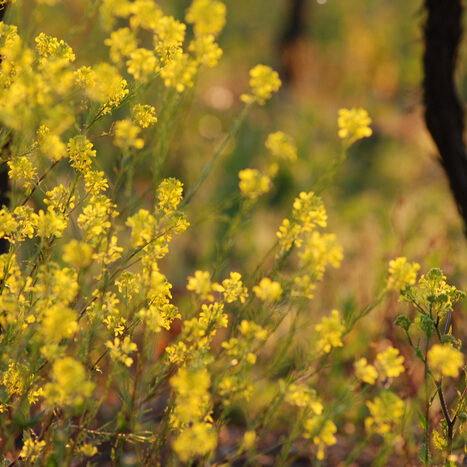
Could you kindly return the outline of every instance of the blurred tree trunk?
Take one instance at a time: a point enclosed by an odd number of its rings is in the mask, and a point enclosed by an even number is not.
[[[295,80],[296,76],[296,72],[294,60],[294,51],[300,39],[305,33],[307,25],[307,16],[310,0],[288,0],[286,13],[283,30],[279,38],[278,45],[280,57],[280,72],[282,81],[285,85],[292,84]]]
[[[8,177],[8,167],[6,161],[0,163],[0,208],[8,205],[9,180]],[[0,238],[0,254],[8,252],[9,248],[9,242],[4,238]],[[4,16],[7,8],[7,4],[6,2],[0,6],[0,21],[3,21]],[[4,153],[7,149],[8,145],[8,142],[0,148],[0,155],[1,159],[4,159]],[[1,56],[0,58],[0,64],[1,62]]]
[[[448,177],[451,189],[459,211],[464,221],[465,232],[467,233],[467,153],[463,138],[464,122],[464,113],[456,91],[454,76],[459,44],[462,36],[462,0],[425,0],[427,15],[425,30],[424,78],[424,96],[426,125],[438,148],[441,158],[441,162]]]

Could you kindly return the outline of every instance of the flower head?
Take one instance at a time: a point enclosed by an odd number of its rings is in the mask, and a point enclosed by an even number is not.
[[[239,176],[240,181],[239,186],[241,193],[249,198],[255,199],[269,191],[271,182],[269,177],[260,173],[259,171],[255,169],[248,168],[240,171]]]
[[[359,108],[353,108],[351,109],[340,109],[338,113],[338,124],[339,130],[338,134],[340,138],[346,140],[348,144],[352,144],[358,140],[372,135],[372,131],[369,126],[372,121],[366,110]]]
[[[362,358],[354,363],[356,377],[361,380],[371,385],[375,384],[376,379],[378,378],[378,374],[374,366],[368,363],[366,358]]]
[[[443,345],[435,344],[428,352],[428,361],[430,368],[434,375],[438,379],[443,376],[452,377],[456,378],[459,374],[459,371],[462,367],[464,363],[464,356],[462,352],[447,344]]]
[[[257,297],[264,301],[276,301],[280,299],[282,294],[282,288],[280,283],[272,280],[268,278],[262,278],[259,284],[253,287],[253,291]]]
[[[389,391],[385,391],[380,397],[376,397],[373,401],[368,401],[366,404],[370,412],[370,416],[365,419],[365,426],[368,431],[374,431],[381,435],[387,434],[399,424],[404,414],[404,402],[395,394]]]
[[[328,354],[333,347],[342,347],[343,345],[341,338],[345,328],[341,321],[339,313],[337,310],[333,310],[330,317],[323,317],[319,324],[315,325],[315,330],[319,333],[318,348]]]
[[[281,85],[278,73],[268,66],[259,64],[250,70],[250,79],[249,83],[251,88],[251,94],[245,94],[241,96],[242,101],[249,103],[257,102],[258,104],[263,105],[267,100],[271,98],[273,92],[277,92]]]
[[[399,355],[399,350],[393,347],[388,347],[386,350],[378,354],[376,359],[376,363],[382,377],[387,378],[398,377],[405,369],[403,365],[404,360],[403,356]]]
[[[416,282],[417,276],[417,272],[420,268],[420,265],[417,263],[409,263],[405,257],[399,257],[389,262],[389,276],[387,280],[387,286],[392,289],[401,289],[408,285],[412,285]]]
[[[297,149],[295,143],[292,138],[281,131],[277,131],[279,132],[272,133],[268,135],[265,145],[266,147],[271,153],[275,158],[282,160],[286,162],[295,162],[297,159]]]
[[[193,24],[194,31],[196,36],[205,35],[217,35],[221,31],[225,24],[226,10],[225,4],[218,0],[193,0],[193,1],[188,10],[186,16],[187,23]]]

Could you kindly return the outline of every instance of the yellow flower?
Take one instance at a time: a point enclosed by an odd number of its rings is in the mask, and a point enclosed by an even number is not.
[[[128,94],[127,83],[121,76],[116,68],[109,64],[104,62],[99,64],[94,67],[94,73],[95,79],[89,82],[89,85],[86,87],[87,93],[90,99],[105,104],[103,113],[105,114],[110,112],[111,107],[117,106]]]
[[[91,264],[92,260],[92,255],[93,251],[91,246],[84,242],[81,242],[75,239],[73,239],[64,246],[63,260],[72,266],[78,269],[87,267]]]
[[[266,340],[268,334],[266,330],[252,321],[242,320],[238,328],[241,334],[247,338],[250,339]]]
[[[96,81],[96,74],[94,70],[89,66],[83,66],[79,68],[74,72],[74,77],[76,85],[80,87],[86,88],[93,87]]]
[[[182,462],[186,462],[196,456],[204,456],[214,451],[217,445],[217,433],[211,423],[199,422],[192,425],[183,430],[174,441],[173,447]]]
[[[164,55],[164,49],[180,49],[185,39],[186,25],[183,23],[170,16],[163,16],[156,22],[155,29],[154,43],[156,51],[160,54]]]
[[[174,56],[172,60],[170,60],[168,64],[162,68],[160,73],[166,87],[174,87],[178,93],[184,92],[185,88],[193,86],[193,78],[197,71],[196,62],[190,58],[186,53],[182,53]]]
[[[27,367],[12,361],[9,364],[8,369],[5,371],[0,379],[0,383],[5,387],[6,391],[10,397],[16,394],[20,396],[24,394],[27,388],[30,383],[31,378],[31,374]]]
[[[324,228],[327,224],[327,214],[322,201],[320,197],[316,196],[313,192],[301,192],[298,197],[294,199],[292,215],[293,219],[300,224],[302,231],[307,232],[311,231],[316,225]]]
[[[40,149],[42,153],[48,157],[52,161],[61,159],[66,153],[66,149],[65,145],[57,134],[52,133],[49,128],[45,125],[41,125],[37,131],[37,137]]]
[[[26,157],[19,157],[11,160],[7,162],[9,169],[8,175],[10,179],[23,186],[25,189],[32,188],[37,181],[37,169],[32,163],[30,159]]]
[[[257,437],[255,431],[253,430],[249,430],[244,433],[243,439],[242,443],[243,449],[247,450],[251,449],[254,445]]]
[[[67,219],[61,214],[56,213],[50,206],[45,213],[42,209],[35,215],[35,219],[34,221],[37,227],[37,234],[39,237],[46,238],[53,236],[57,237],[61,237],[63,232],[67,226]]]
[[[239,171],[239,180],[240,178],[239,187],[242,193],[242,194],[252,199],[256,199],[263,194],[269,191],[271,182],[270,178],[266,175],[261,174],[258,170],[249,168]]]
[[[188,10],[186,16],[187,23],[193,24],[194,31],[196,36],[213,34],[215,36],[222,30],[225,24],[226,10],[225,4],[217,0],[193,0],[193,1]]]
[[[420,268],[420,265],[417,263],[409,263],[405,257],[399,257],[389,262],[389,275],[387,281],[387,287],[395,290],[404,288],[407,285],[411,285],[415,284],[417,277],[417,272]]]
[[[75,56],[70,46],[69,46],[62,40],[59,41],[57,38],[40,33],[35,39],[37,49],[40,54],[43,58],[54,57],[61,58],[67,61],[72,62],[75,60]]]
[[[370,432],[374,431],[381,435],[385,435],[393,431],[399,425],[404,413],[404,402],[395,394],[386,390],[380,397],[376,397],[373,401],[368,401],[366,404],[370,412],[370,417],[365,418],[365,427]]]
[[[462,352],[447,344],[442,345],[436,344],[428,351],[428,362],[433,375],[438,379],[443,376],[458,378],[459,374],[459,370],[464,366],[464,356]]]
[[[404,360],[403,356],[399,355],[399,350],[389,346],[386,350],[378,354],[376,358],[376,364],[380,374],[382,378],[389,378],[398,377],[401,373],[405,371],[403,364]]]
[[[321,415],[305,420],[304,426],[305,430],[305,438],[312,438],[314,444],[318,446],[317,457],[319,460],[323,460],[325,456],[325,450],[326,446],[332,446],[338,441],[334,435],[336,433],[337,429],[336,425],[330,420],[326,420]]]
[[[92,143],[83,135],[79,135],[72,138],[68,141],[67,147],[67,151],[70,161],[70,165],[78,171],[82,173],[86,173],[92,164],[92,160],[96,157],[96,152],[93,148]]]
[[[76,312],[72,309],[67,307],[62,304],[56,304],[56,305],[48,307],[45,312],[41,327],[41,333],[43,336],[46,344],[54,343],[58,344],[63,338],[68,338],[72,337],[78,328]]]
[[[338,113],[338,122],[339,130],[338,134],[340,138],[345,139],[349,145],[360,139],[371,136],[372,132],[371,128],[369,126],[372,121],[366,110],[359,108],[354,108],[350,109],[340,109]]]
[[[275,281],[271,281],[271,279],[267,278],[263,278],[258,285],[253,287],[253,291],[257,297],[264,301],[276,301],[280,299],[282,294],[282,288],[280,283]]]
[[[297,159],[297,149],[294,142],[292,138],[281,131],[277,131],[279,132],[272,133],[268,135],[265,145],[266,147],[271,153],[275,158],[283,160],[286,162],[295,162]]]
[[[52,372],[52,382],[47,384],[44,389],[44,394],[49,405],[57,405],[61,407],[68,405],[79,406],[92,394],[94,388],[94,384],[87,380],[85,370],[82,364],[70,357],[65,357],[56,360],[53,365]]]
[[[132,108],[132,117],[135,123],[142,128],[146,128],[153,124],[157,122],[156,111],[154,107],[149,105],[136,104]]]
[[[163,15],[163,13],[159,6],[153,0],[137,0],[129,4],[129,8],[131,12],[130,25],[133,30],[137,31],[139,27],[150,31],[154,31]]]
[[[137,47],[137,41],[134,33],[128,27],[124,27],[119,29],[112,32],[110,38],[105,39],[104,44],[110,47],[110,56],[111,60],[115,63],[121,63],[122,59],[129,56]]]
[[[304,384],[292,383],[287,387],[287,391],[285,399],[287,402],[301,408],[307,408],[313,411],[317,415],[321,415],[324,409],[324,407],[322,403],[319,399],[315,390],[310,388]]]
[[[130,367],[133,363],[133,359],[128,355],[137,351],[137,346],[135,343],[131,342],[130,337],[126,336],[123,341],[117,337],[115,337],[113,342],[108,340],[105,345],[109,350],[110,356],[112,360],[122,363],[128,367]]]
[[[140,132],[140,128],[134,124],[130,119],[116,121],[114,129],[115,135],[114,141],[115,145],[123,149],[127,149],[132,148],[140,149],[144,147],[144,140],[138,137]]]
[[[327,265],[330,264],[335,268],[339,267],[343,257],[343,248],[338,242],[335,234],[320,234],[319,232],[315,231],[304,240],[304,249],[299,254],[301,262],[301,266],[314,273],[317,280],[322,278]]]
[[[137,247],[145,244],[151,241],[154,235],[155,219],[148,211],[144,209],[140,209],[137,213],[127,219],[126,224],[128,226],[132,229],[131,236],[131,242],[133,247]]]
[[[98,452],[98,448],[90,443],[86,443],[81,446],[80,446],[79,450],[83,455],[87,457],[91,457],[97,454]]]
[[[139,48],[130,53],[129,58],[126,63],[128,73],[132,75],[136,80],[144,83],[148,81],[151,76],[155,71],[157,63],[157,59],[152,51],[148,50],[144,48]]]
[[[202,300],[206,300],[213,301],[214,299],[212,292],[215,290],[217,290],[215,286],[211,281],[209,272],[197,270],[193,276],[188,276],[188,282],[187,289],[194,292],[199,295]]]
[[[223,280],[222,283],[224,299],[227,303],[231,303],[240,300],[241,303],[245,303],[245,301],[248,296],[248,292],[247,288],[243,286],[241,279],[241,274],[237,272],[230,272],[230,278]]]
[[[339,313],[337,310],[333,310],[330,317],[323,317],[320,324],[315,325],[315,330],[319,333],[318,348],[326,353],[330,352],[331,348],[336,347],[342,347],[343,345],[341,338],[345,328],[341,321]]]
[[[194,53],[197,61],[203,65],[211,68],[215,66],[218,62],[223,52],[222,50],[215,41],[214,35],[208,35],[206,36],[200,36],[196,38],[191,42],[189,46],[189,50]]]
[[[241,100],[246,103],[251,103],[256,102],[262,106],[266,101],[272,97],[272,93],[278,91],[281,85],[278,73],[268,66],[259,64],[250,70],[250,79],[249,83],[251,88],[251,94],[244,94],[241,96]]]
[[[175,178],[171,177],[163,180],[160,184],[157,190],[158,208],[166,214],[172,213],[176,210],[182,199],[183,189],[183,185],[180,181]]]
[[[87,170],[84,173],[84,177],[85,187],[86,193],[93,195],[98,195],[102,192],[106,191],[109,186],[108,181],[103,171]]]
[[[39,459],[47,443],[43,440],[34,439],[28,436],[25,440],[21,451],[19,457],[27,461],[29,465],[35,464]]]
[[[211,379],[209,373],[205,368],[197,369],[183,367],[178,370],[177,374],[170,378],[170,384],[175,393],[175,399],[176,405],[171,420],[172,427],[182,428],[190,423],[204,420],[210,409],[211,400],[209,390]]]
[[[362,358],[356,361],[354,365],[356,377],[369,384],[374,385],[377,378],[378,378],[378,374],[374,366],[367,363],[367,358]]]

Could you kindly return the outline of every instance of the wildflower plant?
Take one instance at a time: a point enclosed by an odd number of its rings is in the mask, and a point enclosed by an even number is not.
[[[346,420],[342,413],[357,400],[366,415],[360,420],[368,441],[374,436],[383,437],[382,447],[393,446],[401,434],[407,404],[390,385],[405,372],[405,358],[397,348],[388,345],[372,359],[356,358],[351,370],[340,378],[341,397],[320,390],[358,321],[374,309],[391,290],[400,289],[402,300],[416,305],[418,318],[398,317],[418,358],[424,363],[427,388],[425,459],[429,459],[429,437],[448,458],[456,447],[456,423],[463,409],[466,393],[459,394],[454,410],[447,407],[444,392],[447,377],[451,383],[464,372],[460,343],[452,336],[451,313],[463,294],[448,284],[440,270],[433,270],[417,281],[418,266],[400,258],[391,263],[389,280],[375,301],[359,313],[325,309],[318,315],[310,313],[310,302],[330,268],[338,268],[343,260],[343,249],[335,233],[327,232],[328,215],[320,193],[328,186],[351,144],[371,135],[371,120],[363,109],[340,110],[338,121],[342,152],[314,185],[296,194],[285,217],[270,237],[270,249],[253,270],[223,266],[235,239],[242,236],[242,224],[269,194],[284,163],[293,164],[301,156],[293,137],[278,129],[263,140],[268,153],[262,166],[242,168],[238,175],[238,208],[232,217],[218,264],[195,264],[184,280],[168,278],[167,268],[187,230],[197,231],[193,202],[253,107],[266,105],[282,85],[278,73],[265,64],[250,69],[249,90],[240,96],[243,110],[190,184],[172,176],[170,140],[176,132],[175,121],[190,102],[203,68],[215,67],[223,54],[217,41],[226,22],[226,6],[221,0],[192,0],[183,19],[167,15],[157,3],[145,0],[106,0],[86,7],[105,53],[97,60],[62,39],[35,30],[44,24],[14,24],[20,5],[10,4],[8,21],[0,22],[0,94],[1,156],[11,184],[10,203],[0,208],[0,237],[8,242],[8,250],[0,255],[0,450],[2,465],[68,465],[110,463],[118,466],[133,456],[139,465],[258,462],[259,456],[271,448],[266,444],[282,419],[291,420],[275,449],[279,463],[290,464],[297,449],[320,462],[337,442]],[[429,413],[434,385],[445,415],[439,431],[431,432]],[[221,443],[236,415],[244,431],[225,450]],[[427,344],[424,352],[408,329],[423,331]],[[142,194],[137,176],[143,165],[148,189]],[[46,11],[58,2],[48,0],[33,7]],[[295,338],[300,325],[308,332],[306,342]]]

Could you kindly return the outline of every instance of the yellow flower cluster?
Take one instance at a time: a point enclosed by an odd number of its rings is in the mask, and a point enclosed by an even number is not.
[[[30,436],[25,439],[24,444],[21,450],[19,457],[24,460],[31,464],[35,464],[42,454],[46,446],[46,442],[43,440],[36,439]]]
[[[92,393],[95,385],[91,382],[87,380],[85,369],[81,363],[70,357],[65,357],[55,361],[52,370],[52,382],[45,385],[45,397],[49,405],[62,407],[69,406],[81,406],[84,402]]]
[[[378,354],[376,360],[376,365],[379,370],[380,375],[384,378],[389,378],[398,377],[404,370],[403,361],[404,363],[404,357],[399,354],[399,350],[389,346],[386,350]]]
[[[132,117],[135,123],[142,128],[146,128],[152,125],[157,122],[156,111],[154,107],[149,105],[136,104],[136,105],[132,107]]]
[[[342,247],[338,242],[335,234],[321,234],[314,230],[304,241],[303,248],[300,252],[299,255],[301,262],[301,267],[313,272],[314,280],[318,280],[322,279],[326,266],[329,264],[335,268],[338,268],[343,258],[343,251]]]
[[[295,143],[292,138],[281,131],[277,131],[279,132],[272,133],[268,135],[265,145],[267,149],[271,152],[272,156],[276,158],[285,162],[294,163],[297,159],[297,149]]]
[[[271,181],[269,177],[260,173],[259,171],[255,169],[248,168],[240,171],[239,174],[239,187],[242,194],[247,197],[251,199],[255,199],[262,195],[266,193],[270,190]]]
[[[170,379],[170,383],[175,393],[175,406],[171,415],[171,424],[173,428],[178,430],[179,432],[173,444],[174,449],[181,461],[185,462],[194,457],[207,455],[213,451],[217,445],[217,434],[212,424],[211,411],[211,400],[209,392],[210,382],[210,376],[206,369],[192,370],[185,368],[180,368],[177,374]]]
[[[251,103],[255,102],[260,105],[264,105],[266,101],[272,97],[272,93],[278,91],[281,85],[278,73],[268,66],[259,64],[250,70],[250,80],[249,82],[251,90],[251,94],[244,94],[241,96],[241,100],[246,103]]]
[[[280,282],[273,281],[269,278],[262,278],[258,285],[253,287],[253,291],[257,297],[264,301],[271,302],[280,300],[283,291]]]
[[[225,24],[226,10],[225,4],[218,0],[194,0],[187,11],[186,20],[188,23],[193,24],[193,28],[196,36],[201,36],[210,35],[217,36],[223,28]]]
[[[401,422],[405,412],[405,408],[404,403],[397,395],[390,391],[384,391],[381,396],[377,397],[372,401],[368,401],[366,404],[371,415],[365,419],[365,426],[368,431],[377,433],[384,436],[395,432]]]
[[[415,284],[417,277],[417,272],[420,268],[420,265],[417,263],[409,263],[405,257],[399,257],[389,262],[389,275],[387,281],[387,287],[393,289],[398,290],[403,288],[407,285],[411,285]]]
[[[464,364],[464,357],[463,353],[455,348],[451,345],[447,344],[442,345],[436,344],[428,351],[428,360],[429,366],[434,376],[438,379],[443,376],[457,378],[460,370]]]
[[[338,113],[338,125],[339,129],[338,133],[339,137],[345,140],[347,144],[351,145],[358,140],[372,135],[372,131],[369,126],[372,121],[366,110],[359,108],[353,108],[351,109],[340,109]]]
[[[333,310],[330,317],[323,317],[319,324],[315,325],[315,329],[318,334],[318,343],[317,343],[319,351],[329,353],[333,347],[342,347],[343,345],[341,338],[345,330],[345,327],[342,322],[338,310]]]
[[[127,336],[122,340],[116,336],[113,341],[107,341],[105,345],[109,349],[110,357],[115,361],[122,363],[128,367],[132,366],[133,362],[133,358],[128,355],[132,354],[138,350],[137,345],[133,342],[131,342],[130,338]]]
[[[117,121],[114,128],[115,134],[114,144],[118,147],[122,148],[127,150],[131,148],[139,149],[143,148],[144,144],[144,140],[139,137],[140,128],[133,123],[130,119],[124,119],[126,120]]]
[[[383,382],[390,378],[398,377],[405,369],[403,365],[404,357],[399,354],[399,350],[390,346],[387,349],[377,354],[374,365],[369,364],[366,358],[362,358],[354,363],[356,377],[362,381],[372,385],[374,384],[378,378]]]
[[[324,407],[322,402],[318,396],[316,390],[315,390],[304,384],[296,383],[289,384],[288,386],[284,386],[283,379],[279,382],[283,385],[286,392],[285,401],[300,408],[308,409],[316,415],[320,415],[323,413]]]
[[[317,457],[319,460],[323,460],[325,456],[325,450],[326,446],[331,446],[337,443],[337,439],[334,435],[337,431],[337,427],[331,420],[327,420],[323,416],[319,417],[315,417],[307,419],[304,425],[306,438],[312,438],[313,442],[317,447]]]
[[[277,233],[279,240],[279,254],[289,251],[295,243],[298,248],[303,244],[303,234],[312,231],[316,224],[324,228],[327,224],[327,215],[321,199],[312,192],[301,192],[298,197],[294,199],[291,219],[284,219]]]

